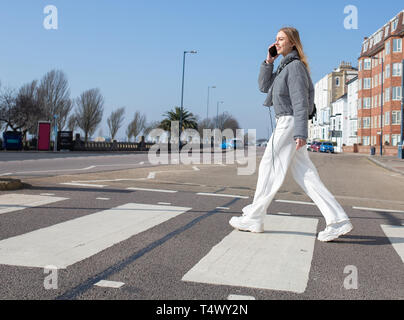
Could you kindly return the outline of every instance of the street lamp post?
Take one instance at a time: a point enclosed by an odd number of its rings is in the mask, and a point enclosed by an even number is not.
[[[180,112],[179,131],[179,147],[181,150],[181,137],[182,125],[183,105],[184,87],[185,68],[185,61],[186,53],[196,54],[198,52],[196,51],[184,51],[183,56],[183,67],[182,84],[181,103]]]
[[[209,95],[211,87],[213,89],[217,87],[215,86],[208,86],[208,90],[207,105],[207,118],[206,116],[207,120],[209,118],[208,113],[209,115]]]
[[[383,154],[383,103],[384,99],[383,95],[384,73],[384,58],[372,57],[372,59],[379,60],[381,60],[382,67],[381,78],[381,120],[380,143],[380,156],[384,155]]]

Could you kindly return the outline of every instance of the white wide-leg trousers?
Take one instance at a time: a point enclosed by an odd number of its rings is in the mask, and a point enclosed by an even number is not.
[[[260,164],[259,168],[257,185],[253,203],[243,208],[244,215],[253,220],[262,221],[267,213],[267,210],[274,197],[284,182],[289,167],[294,178],[297,183],[313,201],[318,207],[326,221],[327,225],[344,221],[350,220],[343,209],[321,181],[317,171],[309,157],[306,145],[297,151],[294,137],[294,116],[283,116],[278,119],[276,128],[268,144]]]

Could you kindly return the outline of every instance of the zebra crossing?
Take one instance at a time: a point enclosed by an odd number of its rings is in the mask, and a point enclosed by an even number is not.
[[[264,233],[258,235],[240,232],[230,229],[217,244],[213,246],[192,266],[183,273],[181,282],[186,283],[235,287],[242,287],[265,290],[282,291],[301,294],[306,291],[310,275],[311,267],[316,255],[316,238],[320,218],[296,216],[290,213],[275,212],[266,217]],[[131,202],[103,210],[6,239],[0,240],[0,265],[33,268],[44,268],[51,265],[59,269],[66,269],[115,245],[183,214],[187,214],[194,209],[189,206],[176,205],[177,194],[173,192],[172,202],[160,202],[156,204]],[[17,214],[27,209],[51,204],[72,199],[60,196],[24,194],[0,194],[0,214]],[[404,226],[390,225],[383,223],[380,227],[396,253],[404,264]],[[94,286],[114,288],[118,290],[125,287],[124,282],[110,283],[107,278],[99,280]],[[212,215],[206,215],[195,218],[181,229],[191,229],[204,218]],[[211,210],[227,213],[232,205],[216,206]],[[179,234],[180,228],[169,237],[164,238],[166,242]],[[199,193],[194,196],[211,198],[210,194]],[[294,202],[295,206],[311,205],[310,203]],[[150,192],[153,190],[137,188],[136,192]],[[153,244],[146,252],[154,250]],[[284,205],[286,201],[276,201]],[[244,200],[241,197],[232,201]],[[189,242],[190,250],[193,244]],[[158,188],[152,192],[159,192]]]

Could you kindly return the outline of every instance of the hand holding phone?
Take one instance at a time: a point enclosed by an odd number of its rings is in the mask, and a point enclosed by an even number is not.
[[[275,43],[271,45],[270,46],[268,50],[267,59],[266,58],[267,63],[273,63],[278,56],[278,53],[276,48]]]

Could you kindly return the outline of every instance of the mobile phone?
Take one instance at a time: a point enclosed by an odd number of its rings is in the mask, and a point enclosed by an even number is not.
[[[272,57],[276,57],[278,54],[277,50],[275,45],[273,46],[269,49],[269,52]]]

